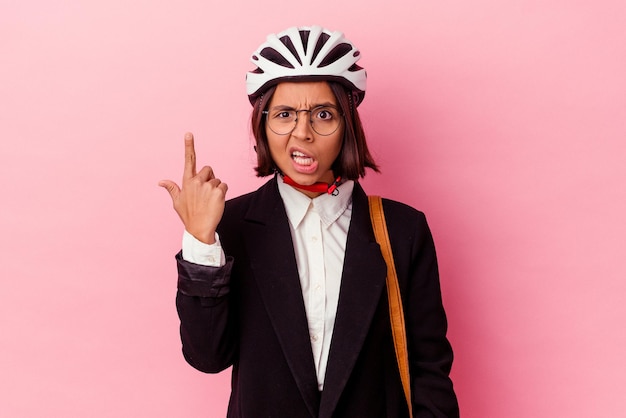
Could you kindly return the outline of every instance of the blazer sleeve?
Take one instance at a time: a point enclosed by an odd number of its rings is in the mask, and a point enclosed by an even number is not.
[[[227,257],[225,266],[219,267],[202,266],[185,261],[180,252],[176,255],[178,274],[178,289],[176,299],[176,305],[181,324],[180,329],[183,355],[187,362],[195,368],[206,373],[217,373],[232,365],[236,346],[233,318],[230,294],[230,279],[233,263],[233,257]]]
[[[387,219],[393,249],[393,237],[396,236],[394,256],[402,293],[407,334],[414,417],[428,417],[455,418],[459,416],[458,402],[449,375],[453,359],[453,353],[447,337],[447,320],[442,301],[437,261],[433,239],[424,214],[411,208],[401,208],[391,222]],[[414,227],[407,228],[408,224]]]

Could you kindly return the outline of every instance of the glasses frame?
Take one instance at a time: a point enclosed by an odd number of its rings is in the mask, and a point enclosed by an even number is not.
[[[292,128],[289,132],[283,133],[276,132],[271,126],[269,119],[269,113],[271,109],[262,111],[265,116],[265,121],[268,128],[274,133],[281,136],[290,135],[296,128],[298,123],[299,117],[299,113],[304,112],[309,113],[309,123],[313,131],[317,134],[321,136],[329,136],[334,134],[345,120],[345,115],[337,106],[333,105],[321,105],[308,109],[283,109],[286,111],[293,111],[297,114]],[[321,108],[330,108],[335,109],[338,113],[340,117],[339,121],[336,128],[332,132],[325,134],[319,132],[315,129],[315,125],[311,116],[312,112]]]

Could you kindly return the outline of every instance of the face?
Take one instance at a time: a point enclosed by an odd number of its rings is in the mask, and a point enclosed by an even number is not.
[[[271,157],[282,173],[292,178],[295,182],[305,185],[311,185],[317,182],[332,183],[335,179],[331,167],[341,150],[344,128],[343,119],[336,131],[327,136],[320,135],[313,130],[310,121],[311,114],[306,112],[299,112],[295,128],[291,133],[284,135],[279,135],[266,126],[266,133]],[[309,110],[322,105],[329,105],[337,107],[337,101],[327,82],[283,82],[278,85],[268,106],[268,110],[279,108],[289,110]],[[328,117],[324,113],[321,117]]]

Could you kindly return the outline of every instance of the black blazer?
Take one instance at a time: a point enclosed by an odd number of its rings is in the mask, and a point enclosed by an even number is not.
[[[394,351],[391,333],[385,282],[386,266],[374,237],[369,216],[367,196],[357,182],[353,194],[353,212],[348,234],[339,300],[323,392],[318,389],[304,305],[286,212],[274,178],[255,192],[228,201],[218,230],[227,259],[226,267],[218,268],[200,266],[186,262],[177,256],[179,275],[177,301],[184,357],[194,368],[209,373],[219,372],[232,365],[232,390],[227,417],[245,418],[274,417],[282,418],[383,417],[399,418],[408,416]],[[449,375],[453,354],[446,337],[447,324],[441,298],[436,257],[432,238],[423,214],[398,202],[382,200],[403,299],[406,320],[414,413],[415,417],[458,417],[458,406]]]

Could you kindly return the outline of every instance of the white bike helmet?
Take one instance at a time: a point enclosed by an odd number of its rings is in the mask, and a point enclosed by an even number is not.
[[[282,81],[312,81],[319,80],[336,81],[341,83],[354,93],[355,105],[360,104],[364,97],[366,85],[366,71],[355,63],[361,58],[359,50],[338,31],[332,32],[319,26],[293,27],[277,34],[268,35],[267,40],[251,55],[251,60],[258,68],[247,73],[246,80],[247,91],[251,104],[259,96],[270,87]]]

